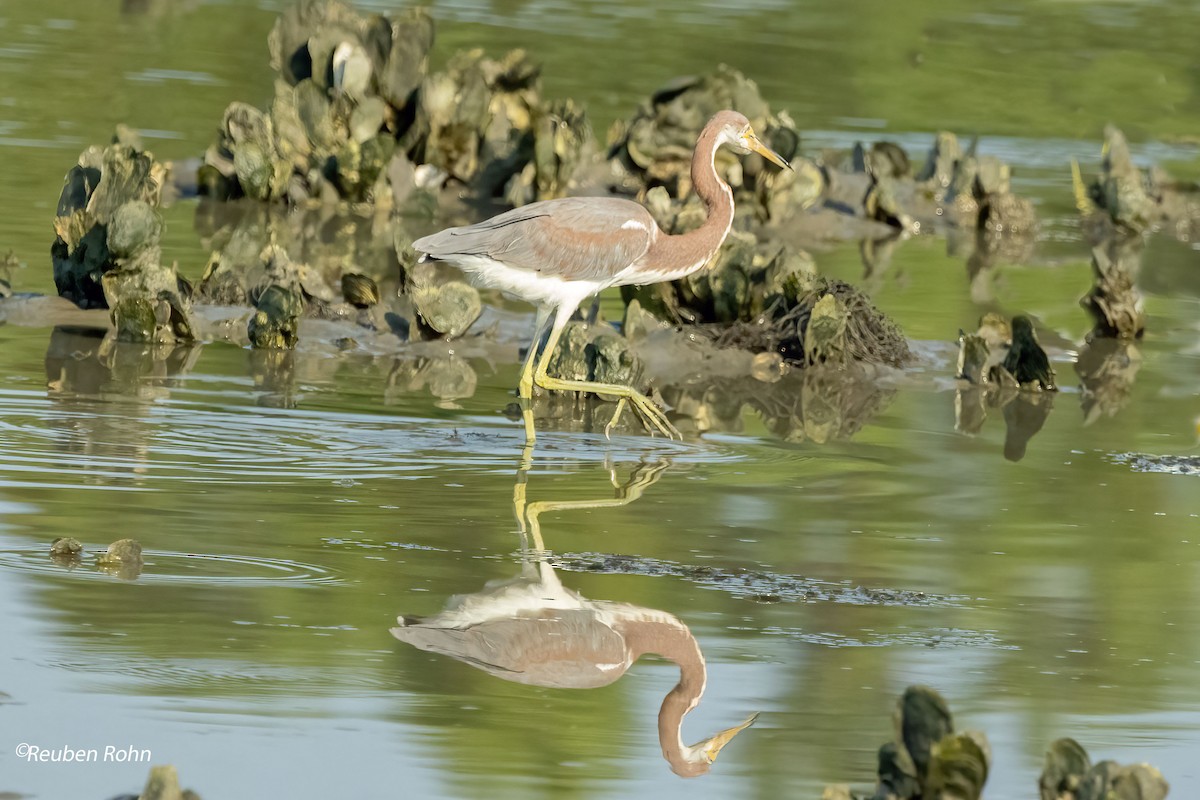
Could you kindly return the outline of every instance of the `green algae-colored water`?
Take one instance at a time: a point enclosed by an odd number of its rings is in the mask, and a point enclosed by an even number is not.
[[[682,726],[688,743],[762,712],[701,779],[676,778],[662,757],[655,718],[679,671],[664,659],[644,658],[608,687],[552,690],[505,680],[391,637],[396,615],[435,615],[449,600],[521,574],[515,496],[522,429],[501,414],[517,378],[516,361],[471,359],[475,393],[449,401],[394,385],[394,357],[299,350],[291,370],[264,370],[249,352],[219,342],[167,362],[75,332],[0,325],[0,791],[40,797],[103,797],[139,788],[150,764],[104,761],[105,747],[147,749],[206,797],[740,797],[817,796],[826,782],[869,783],[895,698],[910,683],[933,685],[949,699],[961,727],[985,730],[996,757],[987,797],[1033,797],[1045,745],[1070,734],[1098,758],[1156,763],[1182,799],[1200,790],[1200,477],[1141,471],[1129,454],[1196,455],[1200,385],[1200,252],[1162,235],[1148,243],[1140,278],[1149,322],[1125,401],[1088,424],[1073,362],[1089,322],[1076,304],[1091,282],[1070,201],[1068,159],[1095,165],[1103,123],[1121,124],[1140,163],[1160,162],[1184,177],[1200,173],[1196,59],[1200,14],[1184,3],[1015,3],[988,15],[954,3],[745,3],[483,3],[437,3],[440,58],[460,47],[526,47],[543,61],[546,91],[585,101],[599,130],[669,78],[727,61],[757,80],[770,104],[790,110],[812,148],[887,135],[919,153],[939,127],[983,135],[982,148],[1014,163],[1017,190],[1035,199],[1044,228],[1030,264],[1004,267],[972,292],[964,263],[934,237],[903,242],[886,269],[865,277],[856,244],[816,253],[822,272],[863,284],[914,341],[921,360],[894,384],[894,396],[850,438],[786,443],[753,411],[734,430],[678,441],[545,430],[524,483],[528,501],[548,503],[540,524],[546,547],[565,558],[557,579],[587,601],[613,601],[669,613],[687,625],[707,660],[707,693]],[[228,100],[264,101],[271,89],[264,42],[278,3],[220,2],[85,3],[0,1],[0,250],[16,253],[15,290],[50,292],[51,221],[63,174],[86,144],[105,140],[118,121],[138,126],[159,158],[199,155]],[[1036,316],[1064,388],[1018,462],[1006,458],[1006,415],[994,410],[976,436],[955,432],[954,336],[991,308]],[[49,542],[69,534],[93,551],[128,535],[146,547],[146,568],[133,582],[49,561]],[[193,226],[194,206],[182,202],[168,213],[167,255],[195,278],[208,257]],[[98,750],[93,764],[32,763],[17,756],[19,745]],[[561,504],[612,499],[617,485],[656,469],[657,479],[629,504],[566,510]]]

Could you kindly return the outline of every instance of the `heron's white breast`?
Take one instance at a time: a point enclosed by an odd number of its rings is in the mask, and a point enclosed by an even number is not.
[[[556,306],[571,303],[578,304],[604,287],[608,283],[594,280],[567,280],[549,273],[512,267],[485,256],[459,256],[446,260],[463,270],[477,287],[498,289],[506,294],[535,304]]]

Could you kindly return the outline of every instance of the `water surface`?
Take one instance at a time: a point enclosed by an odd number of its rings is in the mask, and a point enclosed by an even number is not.
[[[0,607],[6,642],[0,661],[0,790],[44,797],[98,797],[140,787],[147,764],[29,764],[13,756],[16,745],[146,748],[205,796],[816,796],[826,782],[871,782],[875,748],[889,737],[891,704],[908,683],[931,684],[947,696],[962,727],[986,730],[996,755],[988,797],[1031,797],[1046,744],[1070,734],[1098,758],[1158,764],[1180,798],[1200,792],[1200,510],[1197,477],[1136,471],[1126,454],[1194,455],[1200,402],[1200,258],[1192,245],[1156,237],[1142,267],[1149,328],[1125,403],[1088,424],[1073,363],[1089,323],[1076,303],[1091,281],[1070,204],[1068,158],[1095,164],[1105,121],[1127,128],[1137,157],[1195,175],[1197,13],[1186,5],[1017,3],[994,15],[930,1],[894,8],[770,1],[730,7],[680,3],[438,3],[439,59],[464,46],[527,47],[544,62],[546,91],[586,101],[600,132],[666,79],[727,61],[754,77],[773,106],[790,109],[813,149],[887,135],[917,152],[939,127],[972,135],[1017,166],[1018,189],[1034,198],[1045,225],[1029,264],[1001,268],[973,295],[963,261],[933,237],[903,243],[886,269],[866,276],[856,244],[817,254],[822,272],[863,284],[914,340],[921,357],[849,439],[784,441],[771,421],[747,409],[733,429],[677,443],[547,429],[522,480],[521,426],[502,415],[518,376],[515,359],[466,359],[476,391],[450,400],[393,380],[401,355],[333,354],[304,346],[284,370],[221,342],[164,360],[75,331],[0,325]],[[51,219],[62,176],[85,144],[105,140],[118,121],[138,126],[159,158],[200,154],[230,99],[262,103],[271,90],[264,39],[279,3],[151,2],[147,14],[122,13],[120,3],[0,3],[1,249],[16,252],[15,289],[50,292]],[[581,691],[524,685],[398,642],[389,632],[398,615],[436,615],[450,599],[521,574],[514,488],[523,480],[528,500],[552,504],[540,519],[546,548],[561,556],[558,580],[581,597],[663,611],[687,625],[708,662],[707,693],[682,727],[689,744],[760,711],[703,778],[675,777],[661,755],[655,716],[680,672],[670,661],[645,657],[609,686]],[[1064,387],[1018,462],[1007,459],[1005,415],[994,411],[975,436],[956,432],[952,339],[990,308],[1037,317]],[[146,567],[134,581],[49,561],[49,542],[69,534],[94,552],[127,535],[146,546]],[[186,202],[168,212],[167,254],[194,278],[208,259]],[[605,500],[646,469],[658,476],[629,504],[569,509],[564,504]]]

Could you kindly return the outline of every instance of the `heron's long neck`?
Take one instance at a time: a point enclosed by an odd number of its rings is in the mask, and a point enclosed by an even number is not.
[[[692,159],[691,176],[694,189],[706,206],[707,216],[703,224],[688,233],[659,237],[646,260],[657,271],[678,277],[687,274],[704,265],[721,246],[731,227],[734,214],[734,202],[731,188],[718,176],[714,159],[720,143],[720,127],[710,125],[701,132]]]
[[[640,620],[626,625],[622,631],[632,660],[646,653],[657,654],[675,663],[680,668],[680,680],[664,699],[658,717],[658,733],[664,756],[674,769],[684,764],[686,748],[681,738],[682,718],[697,705],[705,689],[706,681],[705,661],[698,645],[690,630],[675,618],[664,615],[664,620]]]
[[[706,221],[699,230],[709,229],[716,236],[718,247],[733,220],[734,204],[731,188],[720,177],[715,166],[715,155],[720,144],[719,127],[710,124],[701,133],[694,151],[691,167],[691,177],[694,189],[706,206],[708,213]]]

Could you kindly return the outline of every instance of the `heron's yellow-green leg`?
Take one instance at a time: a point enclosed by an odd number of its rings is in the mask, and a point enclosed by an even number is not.
[[[536,438],[532,408],[532,393],[534,369],[542,337],[549,319],[549,309],[545,307],[539,307],[536,314],[534,335],[523,365],[518,388],[518,395],[521,401],[522,411],[527,444],[534,442]]]
[[[670,422],[663,411],[656,406],[648,397],[628,386],[590,381],[568,380],[549,376],[547,372],[548,364],[573,309],[559,307],[552,330],[535,370],[533,383],[548,390],[592,392],[618,397],[618,414],[621,409],[621,399],[626,400],[643,415],[648,423],[668,438],[682,438],[681,434]],[[606,428],[606,435],[615,420],[615,416]]]
[[[532,445],[536,440],[536,435],[534,423],[533,411],[528,402],[523,404],[522,412],[526,438],[526,445]]]
[[[540,343],[549,319],[549,309],[545,307],[539,307],[536,315],[533,338],[524,362],[519,383],[519,397],[528,400],[532,400],[533,375]]]

